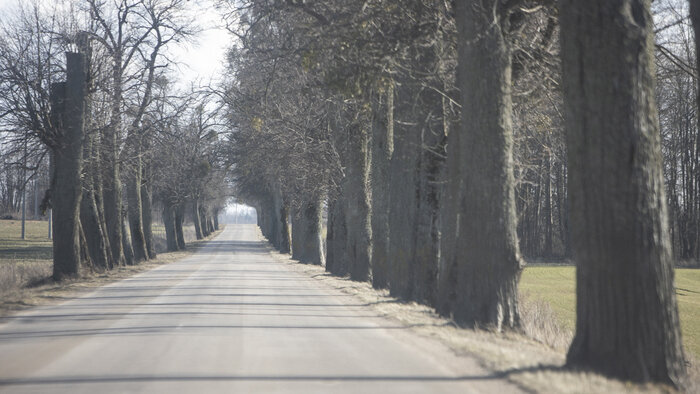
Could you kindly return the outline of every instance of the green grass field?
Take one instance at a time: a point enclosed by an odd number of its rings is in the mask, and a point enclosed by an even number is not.
[[[17,220],[0,220],[0,261],[7,260],[19,261],[26,260],[43,260],[52,258],[52,244],[50,239],[48,239],[48,222],[44,221],[26,221],[26,240],[21,240],[21,221]]]
[[[520,283],[520,290],[522,294],[531,299],[540,299],[549,303],[562,326],[573,330],[575,323],[575,268],[571,266],[533,266],[525,268]],[[676,269],[676,291],[679,307],[683,339],[686,349],[690,350],[696,357],[700,356],[700,269]]]

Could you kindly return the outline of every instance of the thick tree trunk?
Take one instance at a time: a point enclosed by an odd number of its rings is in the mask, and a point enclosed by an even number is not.
[[[142,205],[143,225],[143,229],[147,252],[149,259],[154,259],[157,255],[153,239],[152,225],[153,221],[152,214],[152,191],[150,186],[145,181],[141,187]]]
[[[185,250],[186,246],[184,238],[183,226],[185,215],[185,203],[179,203],[175,208],[175,232],[176,236],[177,246],[179,250]]]
[[[689,0],[690,8],[690,18],[694,30],[695,42],[695,55],[696,65],[695,63],[696,76],[700,76],[700,3],[696,0]],[[696,196],[695,207],[695,224],[696,230],[694,244],[695,242],[694,258],[700,261],[700,196]],[[696,184],[700,189],[700,171],[698,161],[700,154],[700,143],[696,141],[695,145],[696,153],[696,169],[695,174],[696,180]],[[696,89],[696,110],[700,108],[700,77],[695,77]],[[695,118],[696,122],[696,135],[700,137],[700,117],[696,114]],[[698,190],[696,194],[700,194]]]
[[[568,366],[599,371],[619,378],[640,381],[650,380],[678,384],[685,373],[685,367],[673,280],[672,254],[668,230],[668,221],[662,169],[659,127],[654,92],[653,24],[648,0],[594,0],[586,2],[567,0],[560,5],[563,81],[566,116],[573,257],[577,263],[577,305],[576,334],[567,356]]]
[[[123,247],[122,202],[122,188],[120,176],[119,151],[119,142],[121,130],[122,74],[121,67],[122,61],[120,53],[115,54],[112,72],[112,78],[113,84],[112,88],[111,117],[109,127],[105,127],[104,146],[104,167],[103,179],[104,185],[103,189],[105,222],[110,245],[112,249],[112,258],[115,265],[120,266],[125,265],[125,257]]]
[[[136,148],[136,157],[133,161],[134,168],[131,169],[127,182],[127,195],[128,217],[131,238],[135,264],[148,259],[148,254],[146,242],[143,229],[143,205],[141,192],[142,180],[142,169],[139,148]]]
[[[419,124],[417,103],[419,88],[406,79],[396,86],[396,97],[394,117],[394,151],[391,159],[390,168],[391,176],[389,182],[391,204],[389,218],[389,240],[390,292],[392,296],[407,300],[412,299],[414,282],[414,258],[415,248],[414,239],[418,190],[418,170],[420,139],[420,131],[415,127]]]
[[[343,276],[347,274],[348,270],[347,255],[347,241],[346,243],[347,226],[344,207],[345,203],[342,195],[338,195],[334,200],[329,201],[328,216],[328,225],[326,243],[327,243],[326,262],[326,271],[338,276]]]
[[[199,207],[200,229],[203,237],[206,237],[210,235],[210,232],[208,228],[207,221],[207,210],[204,206],[200,204]]]
[[[324,261],[323,251],[322,228],[322,223],[321,200],[317,198],[307,203],[303,204],[300,210],[293,215],[292,236],[292,249],[293,253],[292,257],[300,262],[310,264],[323,265]]]
[[[85,234],[85,238],[87,248],[94,266],[99,270],[103,271],[110,268],[110,259],[109,255],[111,252],[108,248],[103,224],[97,202],[96,193],[97,185],[94,173],[97,172],[99,160],[99,150],[95,145],[95,136],[94,132],[88,132],[84,140],[83,162],[84,164],[82,179],[83,183],[82,187],[83,193],[80,210],[80,220]]]
[[[287,204],[283,202],[281,206],[279,206],[280,213],[279,214],[280,222],[279,227],[281,231],[279,235],[280,239],[280,243],[279,250],[282,253],[289,253],[291,250],[291,243],[288,218],[289,216],[288,208]]]
[[[101,270],[105,270],[109,268],[109,251],[105,242],[106,236],[103,231],[94,194],[94,184],[87,184],[83,186],[83,194],[81,202],[80,218],[86,237],[86,244],[90,256],[94,266]],[[85,174],[84,180],[90,181],[90,174]]]
[[[447,137],[445,178],[447,183],[440,207],[440,226],[442,235],[440,239],[440,255],[438,267],[438,294],[435,306],[438,313],[444,316],[451,316],[456,301],[457,287],[457,274],[456,257],[459,253],[456,243],[458,235],[457,221],[459,217],[458,207],[461,200],[461,193],[463,189],[461,172],[460,139],[460,117],[455,115],[460,111],[454,111],[450,102],[443,98],[443,116],[445,133]],[[457,102],[461,102],[461,94],[455,91],[453,95]]]
[[[345,165],[346,175],[341,192],[345,195],[347,232],[346,234],[348,270],[352,280],[363,281],[369,280],[371,252],[371,228],[369,166],[369,119],[366,114],[361,114],[359,124],[346,128],[349,133],[346,161]]]
[[[387,288],[389,284],[389,263],[388,250],[390,233],[389,228],[390,194],[388,185],[390,180],[389,169],[394,148],[393,144],[394,122],[393,118],[394,106],[394,86],[392,82],[383,93],[373,95],[372,107],[373,113],[371,147],[371,197],[372,253],[371,257],[372,269],[372,283],[374,288]]]
[[[424,90],[420,98],[425,112],[421,113],[423,121],[420,125],[420,136],[418,172],[418,191],[416,213],[416,223],[414,227],[413,286],[412,299],[419,302],[430,305],[435,305],[437,296],[437,277],[440,241],[440,229],[439,225],[440,209],[440,203],[442,199],[445,162],[445,150],[446,138],[444,124],[441,114],[443,113],[441,96],[433,90]]]
[[[290,253],[291,244],[288,219],[288,209],[282,193],[278,185],[272,186],[272,202],[271,206],[272,210],[270,217],[271,222],[271,238],[268,238],[273,245],[282,253]]]
[[[299,257],[303,254],[303,250],[306,242],[305,237],[307,236],[304,230],[306,227],[305,218],[302,212],[306,204],[302,204],[302,207],[298,208],[292,210],[292,214],[290,216],[292,227],[291,235],[292,251],[292,258],[301,262]]]
[[[459,69],[458,84],[462,93],[462,120],[459,130],[460,155],[463,190],[458,208],[458,234],[455,245],[460,249],[453,255],[456,260],[458,289],[452,315],[458,323],[470,326],[491,327],[497,330],[519,326],[518,296],[517,285],[522,267],[517,238],[512,151],[513,139],[511,120],[511,59],[500,21],[493,16],[500,15],[500,0],[485,0],[478,3],[456,2],[456,17],[459,33]]]
[[[162,214],[166,235],[166,239],[167,251],[175,251],[179,249],[177,239],[176,233],[175,218],[175,211],[173,205],[167,202],[163,202],[163,210]]]
[[[204,237],[202,230],[200,214],[199,205],[198,201],[195,199],[190,203],[191,209],[192,220],[195,227],[196,239],[200,240]]]
[[[54,171],[52,183],[52,206],[54,211],[53,224],[54,228],[53,249],[53,279],[58,280],[79,274],[81,262],[80,253],[80,225],[79,216],[82,193],[81,181],[85,107],[87,88],[87,65],[85,54],[67,53],[67,83],[53,84],[51,94],[54,117],[61,133],[60,145],[52,147],[54,160]]]
[[[218,231],[220,227],[219,224],[219,215],[220,211],[218,209],[214,212],[213,217],[213,227],[214,231]]]

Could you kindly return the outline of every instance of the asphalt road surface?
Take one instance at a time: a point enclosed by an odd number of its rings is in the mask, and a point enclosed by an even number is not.
[[[518,389],[479,367],[471,358],[459,357],[435,341],[421,337],[395,322],[382,317],[356,299],[292,269],[272,256],[252,225],[229,225],[226,230],[192,256],[112,284],[61,303],[37,308],[3,319],[0,325],[0,393],[104,393],[140,392],[145,393],[425,393],[514,392]]]

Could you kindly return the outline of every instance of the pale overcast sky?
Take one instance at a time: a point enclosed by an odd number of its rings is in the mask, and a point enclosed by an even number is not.
[[[213,6],[212,0],[194,0],[189,2],[189,6],[198,23],[204,30],[199,34],[194,43],[184,44],[177,48],[171,48],[169,51],[177,62],[182,64],[174,72],[181,75],[181,83],[186,86],[195,81],[206,84],[211,80],[215,82],[220,79],[223,70],[226,48],[230,45],[231,37],[224,28],[220,17]],[[13,6],[23,0],[0,0],[0,15],[11,12]]]

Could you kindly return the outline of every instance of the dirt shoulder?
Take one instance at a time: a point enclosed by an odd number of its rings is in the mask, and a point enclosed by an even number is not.
[[[451,320],[439,316],[429,307],[412,302],[406,303],[389,296],[388,290],[374,290],[369,283],[352,281],[347,278],[335,277],[327,273],[323,267],[297,263],[288,255],[284,255],[270,249],[270,253],[277,259],[288,264],[292,270],[306,274],[327,286],[353,296],[361,303],[366,304],[384,317],[403,324],[418,335],[438,341],[452,350],[456,355],[475,358],[482,366],[527,391],[539,393],[670,393],[676,391],[666,385],[636,384],[610,379],[598,374],[572,371],[564,369],[565,351],[555,349],[521,334],[513,333],[499,334],[488,331],[458,328]],[[700,392],[698,364],[694,362],[692,376],[687,392]]]
[[[103,272],[88,272],[77,278],[56,282],[49,278],[39,283],[32,284],[0,294],[0,318],[40,305],[45,305],[55,302],[64,301],[68,298],[72,298],[105,285],[163,265],[177,261],[194,253],[208,241],[217,235],[223,230],[218,230],[205,239],[188,242],[186,250],[158,254],[157,258],[132,266],[126,266]]]

